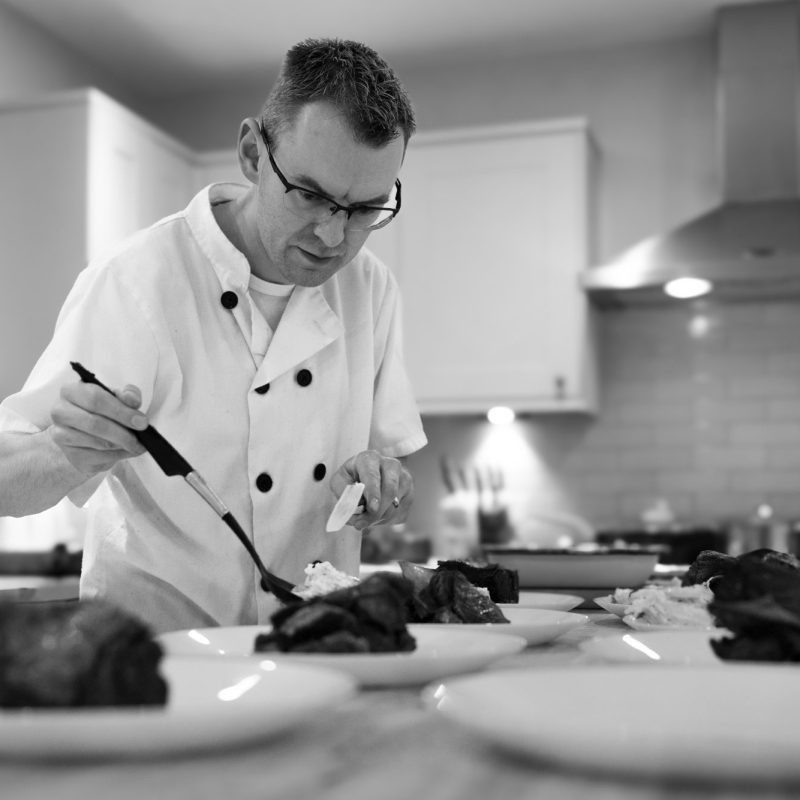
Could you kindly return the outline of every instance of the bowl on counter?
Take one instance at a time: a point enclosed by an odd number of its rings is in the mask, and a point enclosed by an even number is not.
[[[642,548],[630,549],[597,546],[591,549],[583,547],[560,549],[549,549],[509,545],[484,545],[483,552],[488,561],[518,572],[520,589],[591,589],[606,587],[612,590],[618,588],[636,588],[642,586],[652,574],[658,560],[659,551]]]

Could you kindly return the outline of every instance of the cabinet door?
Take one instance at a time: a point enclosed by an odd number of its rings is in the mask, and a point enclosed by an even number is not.
[[[519,410],[573,410],[587,407],[585,376],[587,305],[576,276],[586,264],[586,142],[583,130],[533,134],[514,131],[505,136],[495,130],[490,134],[456,134],[412,141],[403,170],[403,205],[391,249],[401,265],[397,271],[405,301],[405,335],[407,364],[420,405],[425,412],[482,411],[495,404],[507,404]]]
[[[87,124],[83,106],[70,96],[65,102],[0,107],[0,233],[0,400],[20,388],[50,338],[58,311],[75,278],[84,265],[86,208],[85,199],[87,164],[86,132]]]
[[[190,152],[118,103],[96,91],[90,94],[90,158],[88,239],[88,261],[119,240],[186,206],[193,193]]]

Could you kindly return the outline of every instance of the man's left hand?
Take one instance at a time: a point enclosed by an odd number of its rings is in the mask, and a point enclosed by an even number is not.
[[[360,453],[347,460],[331,478],[330,487],[338,499],[347,485],[357,482],[364,483],[365,511],[352,515],[348,524],[360,530],[380,524],[401,523],[405,520],[413,500],[413,477],[398,458],[384,456],[373,450],[368,450]]]

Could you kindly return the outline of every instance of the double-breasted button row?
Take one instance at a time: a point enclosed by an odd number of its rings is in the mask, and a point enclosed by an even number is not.
[[[272,477],[266,472],[262,472],[256,477],[255,484],[257,489],[263,493],[269,492],[273,487],[274,483]],[[313,479],[319,482],[323,480],[327,473],[327,468],[325,464],[320,462],[316,464],[313,470]]]
[[[312,382],[313,376],[309,369],[300,369],[295,377],[297,383],[302,387],[308,386]],[[270,383],[267,383],[255,388],[255,392],[262,395],[266,394],[270,388]]]

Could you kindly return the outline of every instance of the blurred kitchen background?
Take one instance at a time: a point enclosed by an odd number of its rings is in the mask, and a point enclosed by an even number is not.
[[[404,167],[404,206],[398,221],[369,240],[397,273],[405,296],[407,355],[431,444],[409,459],[418,497],[404,529],[392,533],[414,542],[436,539],[455,495],[482,508],[484,521],[502,510],[504,526],[485,529],[485,536],[546,546],[591,540],[597,531],[682,531],[778,522],[788,536],[800,513],[800,293],[782,276],[761,288],[714,292],[697,299],[669,299],[658,291],[626,291],[613,281],[586,293],[584,272],[609,264],[632,247],[670,231],[729,200],[798,199],[800,183],[800,27],[796,3],[719,0],[503,0],[492,4],[415,0],[390,5],[343,0],[337,3],[173,0],[0,0],[0,202],[3,293],[0,302],[0,394],[14,392],[49,336],[54,315],[85,258],[136,221],[146,224],[184,204],[195,190],[211,180],[237,177],[232,155],[240,119],[258,111],[287,46],[310,35],[363,39],[381,52],[399,72],[415,105],[420,133]],[[140,126],[182,169],[157,171],[163,191],[150,192],[151,202],[93,234],[98,209],[132,202],[123,184],[92,191],[83,140],[122,129]],[[61,539],[80,546],[80,513],[66,509],[53,525],[0,519],[0,547],[26,549]],[[784,260],[779,245],[755,238],[745,267],[757,278],[771,246],[800,278],[800,252]],[[758,93],[725,82],[766,64],[777,78],[755,74]],[[755,165],[755,187],[728,174],[731,161]],[[516,418],[494,425],[486,415],[495,405],[513,409]],[[798,246],[800,213],[788,225]],[[113,115],[118,127],[94,123]],[[54,193],[54,175],[67,176]],[[34,314],[34,291],[44,310]]]

